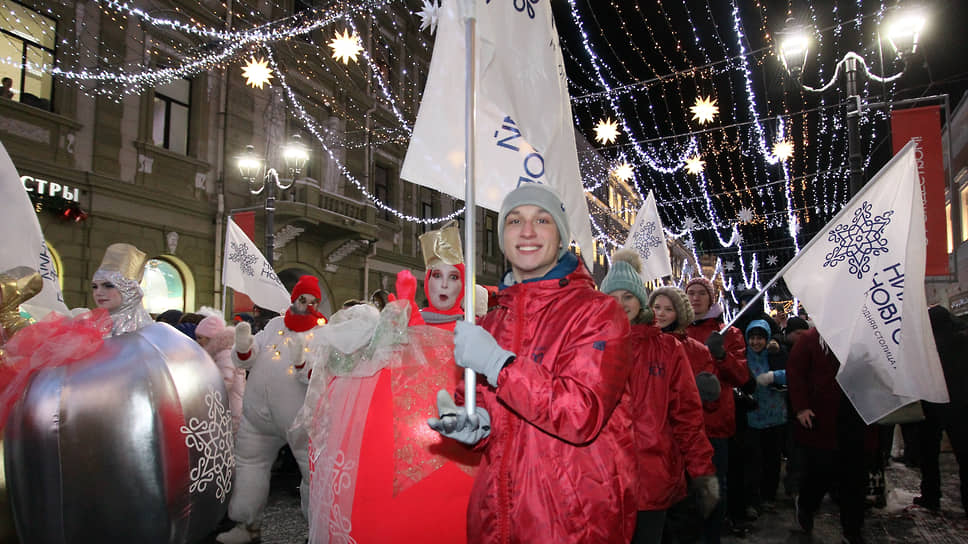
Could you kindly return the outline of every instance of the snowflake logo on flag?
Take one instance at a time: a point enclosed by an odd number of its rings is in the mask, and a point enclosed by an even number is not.
[[[889,210],[880,215],[875,216],[871,211],[872,205],[865,200],[855,212],[850,224],[839,224],[828,233],[828,240],[837,244],[830,253],[825,254],[824,267],[836,267],[838,263],[846,261],[849,267],[849,272],[861,280],[864,274],[870,270],[870,259],[888,251],[888,240],[883,237],[883,232],[891,220],[894,210]]]
[[[185,436],[185,445],[199,453],[195,466],[190,471],[191,483],[189,487],[190,492],[204,493],[210,483],[216,484],[216,497],[224,503],[232,486],[232,473],[236,463],[233,452],[232,419],[221,398],[221,394],[210,387],[204,398],[205,403],[208,407],[208,419],[204,420],[193,417],[180,430]]]
[[[656,224],[654,221],[646,224],[643,229],[639,229],[633,234],[632,241],[632,245],[644,260],[648,260],[651,254],[652,248],[658,248],[662,243],[662,239],[655,235],[656,228]]]
[[[252,278],[255,274],[254,270],[252,266],[258,259],[256,255],[248,253],[248,247],[243,243],[230,242],[232,252],[228,257],[229,261],[232,262],[238,263],[243,273]]]

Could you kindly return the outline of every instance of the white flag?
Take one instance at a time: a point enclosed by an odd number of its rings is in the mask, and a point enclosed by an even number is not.
[[[25,266],[39,272],[43,278],[43,290],[21,306],[35,318],[39,320],[52,311],[64,314],[69,314],[59,284],[58,275],[53,265],[52,258],[45,241],[33,206],[25,190],[18,173],[4,146],[0,142],[0,202],[5,202],[1,230],[6,236],[0,256],[0,273],[19,266]]]
[[[650,191],[644,203],[638,212],[635,220],[624,246],[637,252],[640,257],[642,264],[641,276],[645,283],[662,277],[672,275],[671,263],[662,225],[655,201],[654,194]]]
[[[865,422],[871,423],[896,409],[917,399],[940,403],[948,402],[947,391],[928,316],[924,284],[926,249],[923,208],[914,145],[909,142],[801,252],[793,265],[783,276],[791,292],[800,299],[812,317],[819,332],[842,364],[836,378]]]
[[[567,213],[571,235],[578,244],[588,266],[592,266],[592,237],[588,211],[578,167],[577,153],[566,76],[549,2],[523,2],[476,0],[478,51],[478,107],[475,139],[476,169],[475,198],[479,206],[499,211],[503,197],[522,183],[534,182],[552,185],[561,197]],[[465,195],[464,176],[465,90],[465,26],[455,0],[445,0],[442,6],[430,71],[401,175],[405,179],[462,199]]]
[[[236,291],[248,295],[256,305],[282,314],[290,305],[290,295],[281,282],[275,272],[255,245],[233,219],[229,218],[227,226],[223,266],[223,283]]]

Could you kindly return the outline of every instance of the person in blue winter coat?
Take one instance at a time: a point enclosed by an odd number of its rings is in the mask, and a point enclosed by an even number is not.
[[[786,382],[786,365],[787,351],[775,340],[771,339],[771,328],[767,321],[758,319],[749,323],[746,329],[747,350],[746,354],[748,367],[756,382],[754,396],[757,407],[746,414],[748,426],[745,457],[747,461],[746,481],[749,504],[759,511],[775,509],[775,501],[780,475],[781,455],[787,421]]]

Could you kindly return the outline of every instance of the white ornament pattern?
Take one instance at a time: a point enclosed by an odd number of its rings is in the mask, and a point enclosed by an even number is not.
[[[208,409],[208,420],[200,420],[194,417],[189,420],[187,426],[182,426],[181,431],[185,436],[185,445],[202,454],[190,472],[191,483],[188,491],[201,493],[205,492],[209,484],[214,482],[217,487],[216,496],[223,504],[232,488],[232,478],[235,461],[233,450],[233,438],[231,430],[232,420],[231,415],[222,402],[221,393],[210,388],[204,399]]]

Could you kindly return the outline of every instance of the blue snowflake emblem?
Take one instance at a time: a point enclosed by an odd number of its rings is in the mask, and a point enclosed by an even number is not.
[[[256,255],[248,253],[248,249],[245,243],[240,243],[230,242],[231,248],[231,253],[228,257],[229,261],[232,262],[238,263],[243,273],[252,278],[255,274],[254,270],[252,266],[258,259]]]
[[[849,272],[861,280],[864,274],[870,270],[870,259],[888,251],[888,240],[883,237],[883,232],[891,220],[894,210],[889,210],[876,216],[871,213],[872,205],[865,200],[855,212],[850,224],[839,224],[828,233],[828,241],[837,243],[833,250],[825,255],[824,267],[835,267],[838,263],[846,261],[849,267]]]
[[[652,248],[658,248],[662,243],[662,239],[655,234],[657,227],[655,221],[647,223],[643,228],[637,230],[632,237],[632,245],[644,260],[648,260],[651,254]]]

